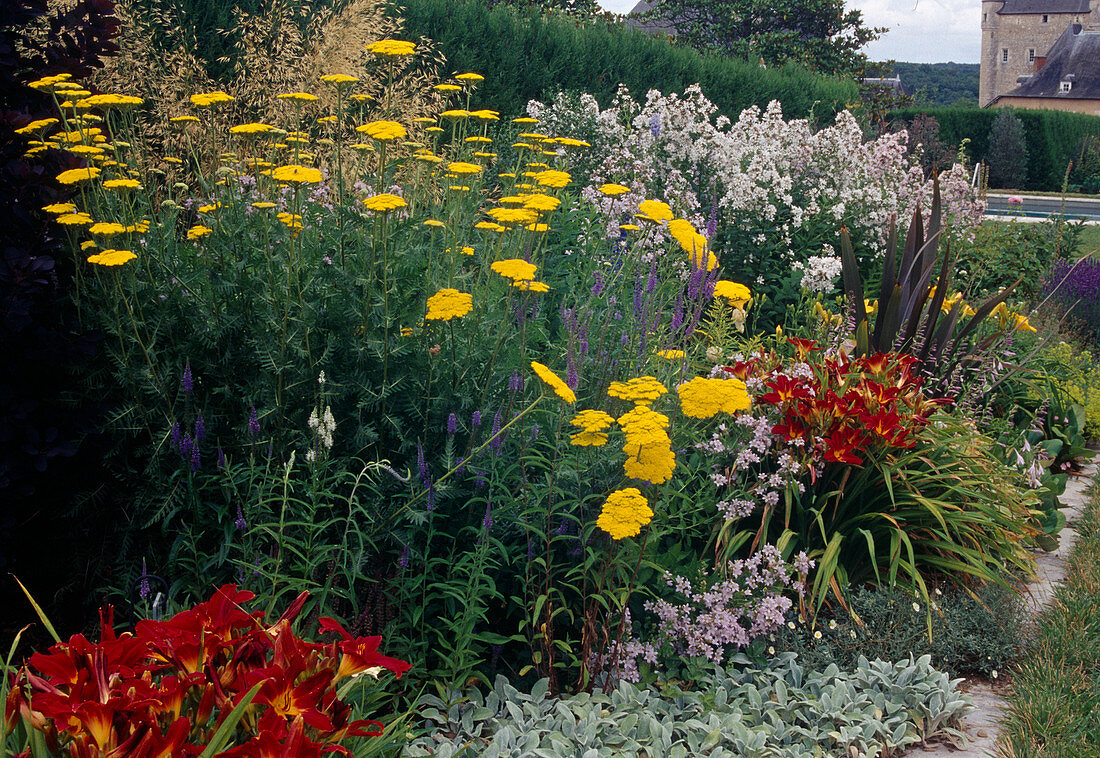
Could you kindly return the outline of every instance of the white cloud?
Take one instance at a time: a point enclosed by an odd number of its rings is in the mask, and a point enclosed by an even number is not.
[[[627,13],[637,4],[637,0],[599,0],[600,6],[605,9],[617,13]]]
[[[865,23],[871,26],[887,27],[889,31],[880,39],[867,47],[867,52],[873,60],[891,59],[910,62],[978,62],[980,54],[980,4],[967,0],[851,0],[848,5],[863,12]]]
[[[890,31],[865,50],[874,61],[890,59],[908,62],[978,62],[980,54],[980,4],[971,0],[848,0],[847,7],[863,11],[865,23],[870,26],[887,27]],[[603,8],[619,13],[629,12],[638,0],[598,0]]]

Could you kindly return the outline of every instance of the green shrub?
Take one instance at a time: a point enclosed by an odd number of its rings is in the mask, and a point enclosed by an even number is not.
[[[1071,402],[1078,404],[1084,408],[1086,419],[1083,435],[1091,439],[1100,439],[1100,365],[1089,350],[1082,350],[1064,341],[1048,348],[1042,356],[1047,374],[1054,387],[1066,394]]]
[[[492,8],[477,0],[405,0],[397,4],[409,34],[426,36],[436,43],[454,70],[493,73],[481,94],[492,107],[512,116],[523,112],[529,99],[549,101],[561,90],[591,92],[606,108],[621,82],[638,94],[654,89],[664,92],[680,92],[698,82],[706,96],[734,120],[743,108],[779,99],[788,117],[813,117],[830,121],[834,113],[859,97],[854,84],[792,67],[761,69],[758,65],[713,55],[704,55],[621,25],[602,22],[579,23],[559,15],[545,16],[532,9],[525,12],[499,5]]]
[[[1018,189],[1041,191],[1057,191],[1062,188],[1069,162],[1078,160],[1084,139],[1090,136],[1100,135],[1100,117],[1057,111],[1035,110],[1020,110],[1015,113],[1023,124],[1028,154],[1027,183]],[[960,108],[928,108],[899,110],[889,114],[890,120],[910,122],[920,114],[933,115],[939,123],[941,138],[945,144],[960,145],[965,138],[974,161],[988,161],[990,157],[990,134],[998,109]]]
[[[778,650],[796,652],[805,665],[815,670],[834,664],[844,669],[854,666],[860,657],[894,660],[909,655],[930,655],[934,666],[955,676],[997,676],[1008,669],[1021,645],[1022,604],[1018,595],[1003,587],[987,584],[971,596],[967,590],[951,588],[933,593],[931,637],[926,626],[927,610],[922,601],[911,593],[884,587],[864,587],[853,591],[847,601],[857,620],[841,610],[831,621],[820,620],[815,629],[796,624],[794,629],[785,628],[766,643]],[[762,648],[766,642],[760,639],[756,647]]]
[[[992,295],[1011,284],[1019,277],[1024,277],[1015,294],[1025,297],[1033,296],[1039,289],[1042,278],[1055,258],[1074,258],[1078,248],[1081,226],[1055,221],[1037,224],[1009,223],[998,221],[986,221],[975,229],[972,239],[960,238],[958,243],[952,246],[954,261],[954,275],[952,280],[970,297]]]

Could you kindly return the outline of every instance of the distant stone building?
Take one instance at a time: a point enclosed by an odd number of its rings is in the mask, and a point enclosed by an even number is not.
[[[1059,109],[1100,115],[1100,0],[982,0],[982,45],[979,102],[985,106]]]

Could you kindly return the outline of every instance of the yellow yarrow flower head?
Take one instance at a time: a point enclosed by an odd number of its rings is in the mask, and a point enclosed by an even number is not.
[[[668,392],[667,388],[653,376],[642,376],[623,382],[615,381],[610,383],[608,390],[608,395],[613,398],[617,398],[638,404],[649,404]]]
[[[624,473],[627,477],[656,484],[665,483],[671,479],[675,469],[675,454],[667,444],[652,444],[638,447],[624,462]]]
[[[536,361],[532,361],[530,365],[532,369],[538,377],[544,383],[561,399],[566,402],[571,404],[576,402],[576,396],[572,389],[546,365]]]
[[[472,295],[450,288],[446,288],[439,291],[427,299],[427,312],[425,316],[425,320],[434,320],[447,321],[467,315],[472,309]]]
[[[67,226],[86,226],[91,225],[95,222],[90,215],[81,211],[80,213],[68,213],[60,215],[54,220],[59,224]]]
[[[16,134],[24,135],[42,131],[58,123],[58,118],[48,118],[33,121],[15,130]]]
[[[720,297],[724,299],[733,307],[743,310],[751,301],[751,292],[747,286],[734,282],[726,280],[720,280],[715,283],[713,293],[714,297]]]
[[[313,102],[319,100],[317,96],[310,93],[302,92],[290,92],[286,93],[280,93],[276,95],[277,99],[299,102]]]
[[[471,111],[470,116],[479,120],[488,121],[499,120],[499,112],[486,109],[480,109],[482,110]]]
[[[212,228],[202,225],[195,225],[188,230],[187,235],[187,240],[195,240],[212,233]]]
[[[445,227],[445,223],[439,220],[429,218],[422,223],[426,226],[440,228]]]
[[[729,414],[733,414],[750,409],[751,403],[746,386],[741,380],[733,377],[724,379],[720,378],[698,377],[678,386],[677,391],[680,398],[682,412],[689,417],[702,419],[711,418],[720,412]]]
[[[660,223],[671,221],[674,217],[670,207],[667,203],[654,200],[644,200],[639,205],[638,209],[641,215],[648,220]]]
[[[601,194],[612,197],[630,192],[630,188],[621,184],[611,183],[606,183],[597,188]]]
[[[433,89],[440,91],[446,92],[453,91],[459,91],[463,88],[458,85],[447,83],[443,83],[434,86]]]
[[[447,164],[447,172],[458,175],[471,174],[477,174],[482,172],[482,167],[476,164],[465,162],[452,162]]]
[[[127,225],[114,222],[97,222],[88,229],[89,233],[99,236],[110,236],[127,233],[129,229]]]
[[[667,441],[668,437],[665,431],[669,426],[669,417],[653,410],[646,404],[636,404],[631,410],[618,417],[617,421],[627,437],[627,444],[644,444]],[[629,453],[629,449],[625,445],[623,450]]]
[[[519,117],[512,119],[513,123],[524,125],[533,124],[539,123],[538,119],[530,117]]]
[[[506,278],[516,281],[527,280],[533,280],[537,270],[537,266],[521,259],[508,259],[492,262],[491,269],[495,272]]]
[[[90,180],[97,178],[102,171],[96,167],[87,167],[67,170],[59,174],[55,177],[59,183],[67,185]]]
[[[481,221],[474,224],[474,228],[486,231],[501,232],[507,231],[507,228],[496,223],[487,221]]]
[[[492,208],[487,213],[499,224],[524,225],[536,222],[538,218],[537,212],[528,208]]]
[[[389,39],[387,40],[381,40],[371,43],[367,48],[369,52],[386,57],[394,57],[407,56],[415,54],[417,48],[415,43],[406,41]]]
[[[114,190],[135,190],[141,187],[140,182],[134,179],[125,178],[123,179],[113,179],[104,181],[102,185],[105,189]]]
[[[67,214],[72,213],[76,211],[76,205],[72,203],[55,203],[42,207],[42,211],[56,215]]]
[[[391,193],[379,193],[362,201],[369,211],[384,213],[406,207],[408,203],[401,197]]]
[[[618,422],[624,433],[625,439],[622,450],[629,456],[624,463],[624,472],[627,477],[655,483],[663,483],[671,479],[675,466],[675,455],[671,448],[671,440],[666,431],[669,424],[669,417],[651,410],[647,405],[636,405],[631,411],[618,418]]]
[[[456,79],[462,81],[476,82],[483,81],[485,77],[479,74],[470,72],[461,74],[455,76]]]
[[[384,120],[379,120],[357,127],[356,130],[376,140],[385,142],[397,139],[403,139],[407,136],[407,132],[403,125],[397,122]]]
[[[642,527],[650,523],[654,515],[647,500],[637,488],[631,487],[612,492],[608,497],[597,520],[597,526],[609,534],[612,538],[617,540],[639,535]]]
[[[128,250],[122,250],[108,249],[96,254],[87,257],[87,262],[103,266],[120,266],[137,257],[135,254]]]
[[[539,193],[524,196],[521,201],[525,207],[539,211],[552,211],[558,208],[561,204],[561,200],[551,196]]]
[[[320,78],[321,81],[326,83],[338,85],[355,83],[361,80],[357,77],[341,73],[333,74],[322,75]]]
[[[142,98],[133,96],[116,94],[99,94],[90,96],[78,101],[77,106],[82,107],[92,107],[109,108],[114,107],[121,108],[136,107],[142,105],[144,101]]]
[[[314,168],[293,164],[276,168],[271,171],[271,177],[277,181],[300,185],[303,184],[316,184],[321,182],[323,178],[321,171]]]
[[[200,108],[213,107],[213,106],[234,101],[233,97],[223,92],[215,91],[215,92],[195,94],[190,97],[190,101],[193,106]]]
[[[550,286],[543,282],[532,280],[516,280],[511,282],[511,287],[525,291],[540,294],[544,294],[550,291]]]
[[[298,214],[294,214],[287,212],[276,213],[276,218],[282,223],[296,236],[298,231],[303,229],[302,216]]]
[[[564,188],[571,180],[571,175],[564,171],[550,169],[537,172],[532,177],[538,185],[553,188]]]
[[[570,436],[570,443],[575,446],[601,446],[607,443],[608,439],[607,429],[614,423],[614,419],[607,413],[597,410],[585,410],[578,413],[569,423],[580,430]]]
[[[456,249],[448,247],[445,252],[449,253],[456,252],[462,255],[471,256],[475,253],[473,247],[469,246],[461,246]]]
[[[264,123],[254,122],[252,123],[242,124],[233,126],[229,130],[231,134],[240,135],[255,135],[268,133],[274,131],[275,127]]]

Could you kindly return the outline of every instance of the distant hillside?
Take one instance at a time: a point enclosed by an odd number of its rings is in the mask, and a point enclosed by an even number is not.
[[[886,65],[893,75],[898,75],[907,91],[914,94],[918,103],[931,106],[977,105],[979,86],[979,64],[949,63],[922,64],[916,63],[893,62]]]

